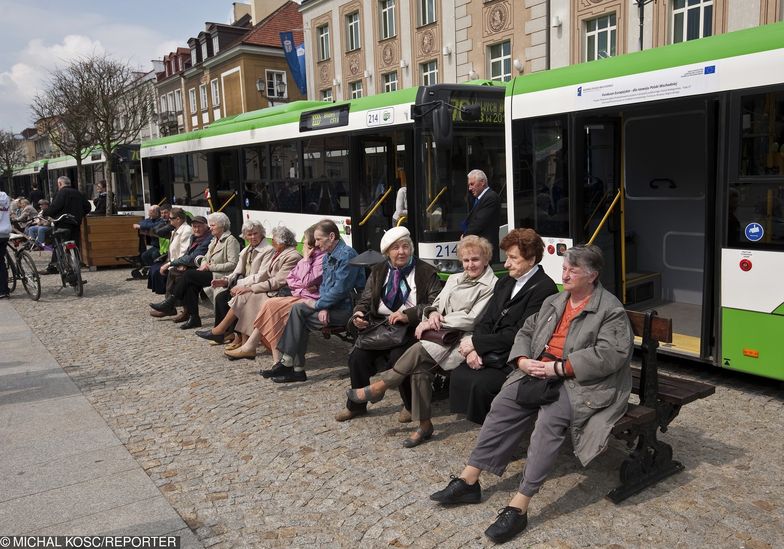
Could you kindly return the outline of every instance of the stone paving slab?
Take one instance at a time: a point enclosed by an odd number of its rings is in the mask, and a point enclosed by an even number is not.
[[[111,531],[140,535],[161,535],[185,532],[184,547],[203,547],[173,508],[65,372],[32,332],[7,299],[0,303],[0,339],[2,346],[0,357],[0,534],[61,535],[108,535]],[[69,323],[64,321],[61,328],[68,329]]]
[[[280,386],[261,379],[255,372],[272,365],[270,355],[260,355],[256,361],[227,362],[220,347],[210,345],[166,320],[149,318],[147,303],[158,300],[147,291],[144,282],[126,281],[126,270],[91,271],[84,299],[54,294],[46,288],[39,304],[14,296],[10,301],[202,543],[210,547],[386,547],[481,547],[489,545],[482,533],[516,490],[523,461],[514,461],[502,478],[483,476],[484,497],[481,505],[443,509],[428,501],[428,494],[444,486],[450,473],[459,472],[476,438],[478,427],[449,412],[446,401],[434,403],[436,432],[433,441],[410,451],[399,444],[412,428],[396,421],[400,400],[395,394],[372,406],[369,416],[341,424],[332,419],[344,404],[347,345],[337,340],[311,339],[307,383]],[[614,486],[625,449],[618,441],[588,467],[582,469],[566,444],[550,479],[531,505],[528,531],[511,546],[556,547],[784,547],[784,462],[780,459],[784,408],[779,384],[712,369],[674,365],[670,372],[716,383],[716,395],[686,406],[661,439],[671,444],[687,470],[615,506],[603,497]],[[212,321],[205,307],[203,321]]]

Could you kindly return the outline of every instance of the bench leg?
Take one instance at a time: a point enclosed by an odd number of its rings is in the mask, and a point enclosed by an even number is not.
[[[620,486],[612,490],[607,496],[613,503],[617,504],[629,497],[684,469],[681,463],[672,459],[672,447],[667,444],[656,439],[656,427],[652,431],[648,429],[639,435],[637,447],[623,462],[620,469]]]

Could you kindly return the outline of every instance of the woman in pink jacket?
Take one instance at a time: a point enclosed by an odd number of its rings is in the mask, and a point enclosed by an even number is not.
[[[295,303],[302,301],[313,303],[318,299],[323,267],[323,252],[315,246],[314,227],[310,227],[304,231],[302,258],[296,265],[289,274],[286,282],[291,295],[275,297],[266,300],[262,305],[253,324],[254,329],[245,344],[234,351],[227,351],[226,354],[231,358],[234,353],[240,359],[252,352],[255,359],[256,347],[260,344],[272,352],[273,361],[276,362],[280,359],[277,344],[283,333],[291,309]]]

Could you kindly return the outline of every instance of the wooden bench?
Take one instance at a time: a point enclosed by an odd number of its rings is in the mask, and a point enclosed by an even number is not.
[[[655,310],[644,313],[627,311],[635,336],[642,337],[641,349],[642,353],[641,368],[632,367],[632,392],[640,397],[640,404],[630,404],[625,415],[617,421],[612,431],[614,436],[636,446],[620,467],[620,485],[609,493],[607,497],[616,504],[669,476],[683,470],[684,466],[673,458],[672,446],[656,439],[658,430],[666,432],[669,425],[679,413],[682,406],[713,394],[716,390],[713,385],[658,373],[657,352],[659,342],[672,343],[672,319],[657,317]]]

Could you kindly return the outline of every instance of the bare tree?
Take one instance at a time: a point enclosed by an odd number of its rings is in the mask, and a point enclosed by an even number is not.
[[[6,191],[13,192],[13,169],[24,163],[25,157],[24,152],[20,146],[20,142],[12,131],[0,130],[0,168],[2,168],[2,175],[7,177],[8,185]]]
[[[53,72],[43,91],[35,96],[31,107],[37,128],[40,132],[48,135],[52,143],[60,149],[62,153],[75,159],[77,164],[77,179],[79,189],[84,192],[86,184],[82,162],[91,153],[91,149],[95,143],[94,125],[91,119],[91,104],[92,98],[91,83],[87,78],[86,64],[87,60],[81,59],[73,62],[64,68]]]
[[[94,56],[83,60],[83,71],[90,90],[89,112],[94,128],[95,144],[101,148],[105,155],[104,174],[109,187],[109,195],[107,201],[107,216],[114,212],[114,198],[116,191],[116,182],[112,166],[117,159],[116,151],[120,145],[134,142],[138,137],[141,130],[149,121],[152,110],[153,98],[149,87],[140,78],[141,74],[133,70],[129,65],[106,56]]]

